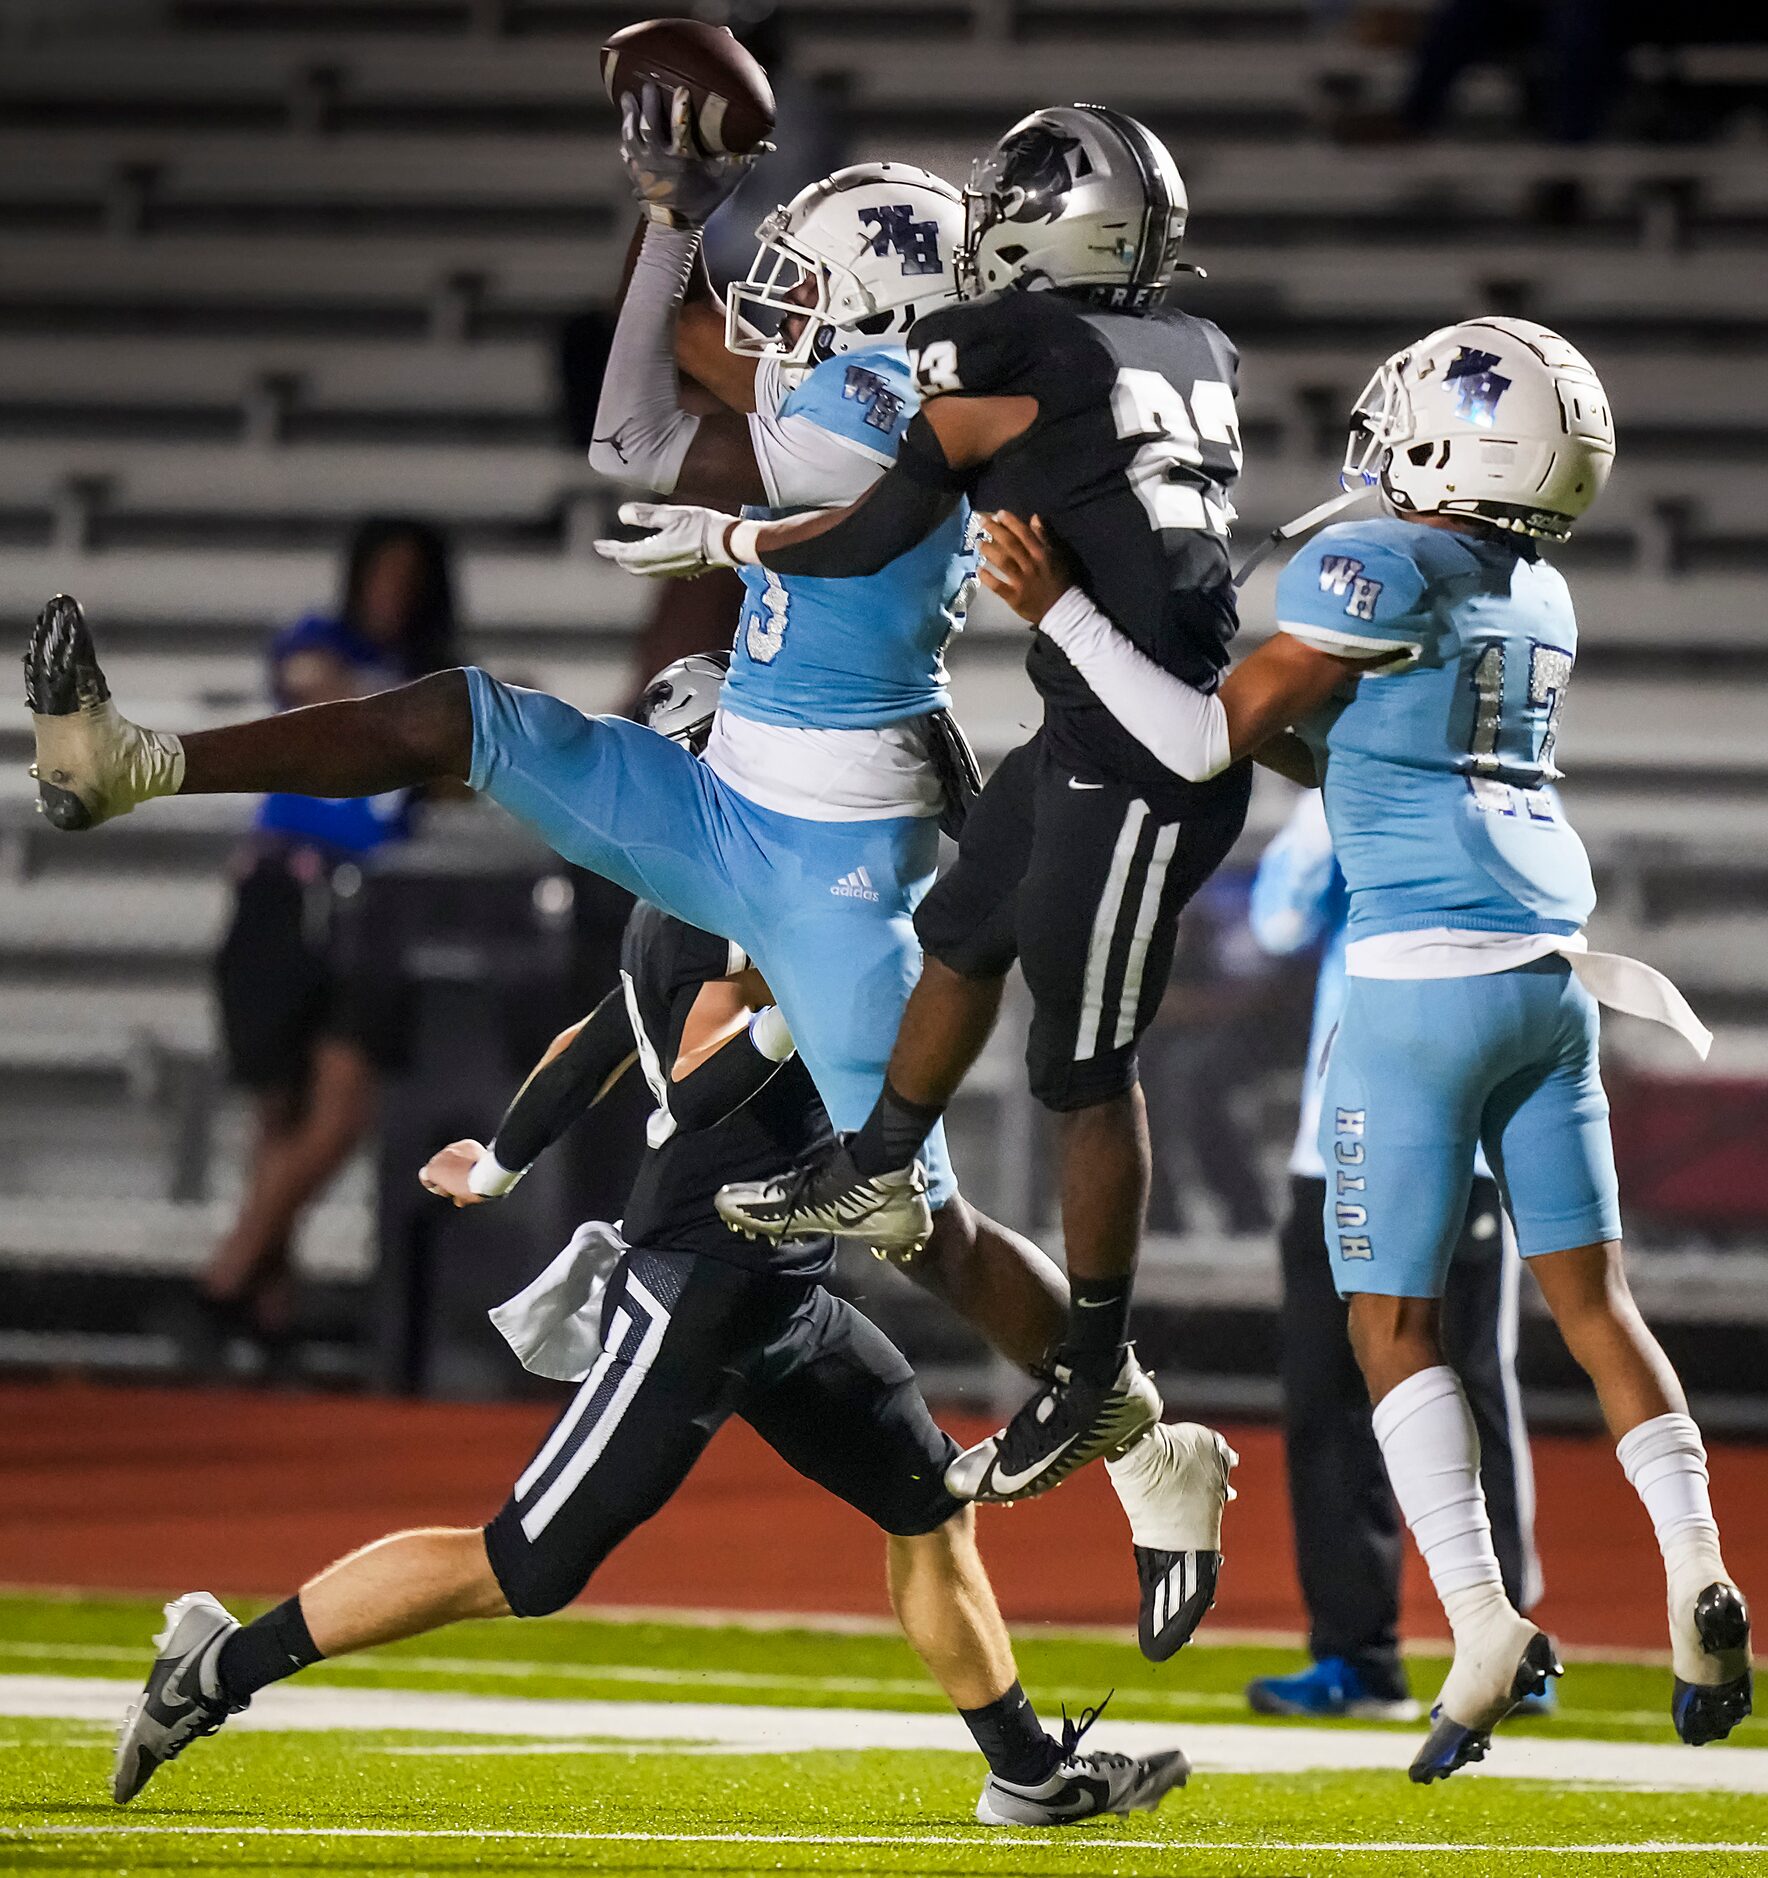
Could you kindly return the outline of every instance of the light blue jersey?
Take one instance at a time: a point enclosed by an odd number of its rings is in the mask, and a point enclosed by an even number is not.
[[[1318,1142],[1328,1181],[1324,1222],[1339,1291],[1440,1298],[1465,1215],[1475,1152],[1483,1146],[1526,1257],[1617,1239],[1620,1223],[1606,1100],[1598,1073],[1598,1008],[1563,956],[1528,947],[1577,934],[1595,904],[1588,859],[1552,788],[1558,720],[1576,654],[1576,629],[1565,581],[1521,541],[1389,519],[1327,528],[1291,561],[1278,582],[1278,626],[1316,648],[1353,656],[1400,654],[1392,665],[1366,671],[1301,728],[1325,762],[1324,799],[1332,840],[1349,889],[1348,972],[1324,1074]],[[1522,954],[1495,965],[1491,935],[1522,935]],[[1425,934],[1442,955],[1425,963],[1396,936]]]
[[[1328,527],[1296,554],[1279,578],[1277,608],[1279,628],[1321,649],[1354,655],[1398,651],[1400,662],[1362,677],[1299,729],[1327,762],[1324,788],[1333,841],[1350,890],[1350,939],[1431,928],[1479,932],[1572,934],[1586,922],[1596,899],[1587,856],[1553,789],[1555,738],[1576,652],[1576,627],[1566,581],[1524,544],[1389,518]]]
[[[968,505],[964,503],[936,533],[873,576],[837,580],[782,576],[754,565],[740,570],[747,591],[721,708],[764,724],[817,729],[873,729],[932,712],[950,704],[942,651],[962,621],[974,583],[978,555]],[[770,411],[757,414],[757,456],[775,506],[744,509],[747,516],[769,518],[849,500],[892,463],[918,402],[904,351],[892,345],[834,357],[820,363]],[[844,459],[850,466],[850,479],[838,476]],[[758,374],[758,399],[767,395]]]

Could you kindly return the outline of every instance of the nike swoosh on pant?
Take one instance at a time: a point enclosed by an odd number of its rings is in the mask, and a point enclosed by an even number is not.
[[[1103,790],[1105,785],[1101,783],[1086,783],[1074,778],[1069,778],[1068,787],[1073,790],[1086,791]]]

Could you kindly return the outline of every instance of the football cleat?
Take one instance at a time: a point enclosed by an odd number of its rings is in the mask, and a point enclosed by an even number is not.
[[[827,1160],[766,1181],[727,1184],[714,1197],[717,1211],[728,1227],[746,1237],[781,1243],[828,1236],[857,1241],[883,1257],[907,1258],[923,1249],[933,1229],[925,1169],[918,1160],[910,1168],[869,1177],[857,1172],[845,1143]]]
[[[1091,1382],[1058,1363],[1045,1387],[1028,1401],[1003,1430],[959,1454],[948,1466],[944,1477],[947,1490],[958,1498],[1005,1505],[1044,1494],[1087,1463],[1103,1455],[1118,1453],[1159,1420],[1163,1403],[1152,1380],[1141,1368],[1128,1348],[1118,1374],[1109,1386]]]
[[[38,807],[51,825],[65,832],[82,832],[127,812],[142,801],[176,792],[183,779],[184,753],[177,737],[144,729],[123,718],[114,705],[79,604],[67,595],[56,595],[41,610],[25,656],[26,698],[35,730],[36,758],[30,773],[38,784]]]
[[[1699,1643],[1701,1655],[1718,1675],[1712,1683],[1686,1680],[1678,1667],[1673,1689],[1672,1718],[1680,1740],[1696,1746],[1726,1738],[1735,1726],[1753,1712],[1753,1679],[1750,1661],[1751,1627],[1747,1604],[1737,1587],[1722,1580],[1710,1583],[1695,1597],[1688,1622]]]
[[[222,1645],[241,1626],[209,1592],[192,1592],[165,1605],[165,1625],[155,1640],[158,1653],[142,1693],[127,1711],[119,1735],[112,1780],[113,1797],[120,1805],[136,1796],[159,1767],[176,1758],[193,1740],[215,1733],[229,1717],[249,1705],[228,1702],[220,1691],[218,1668]]]
[[[1247,1685],[1246,1696],[1251,1710],[1260,1715],[1318,1718],[1348,1718],[1394,1722],[1415,1722],[1422,1712],[1420,1704],[1408,1694],[1385,1695],[1374,1689],[1354,1665],[1343,1657],[1329,1657],[1291,1676],[1260,1678]]]
[[[1136,1758],[1111,1752],[1078,1752],[1078,1743],[1102,1711],[1104,1704],[1084,1712],[1077,1723],[1064,1718],[1061,1761],[1046,1779],[1034,1784],[1016,1784],[991,1773],[976,1804],[976,1819],[985,1826],[1063,1826],[1107,1814],[1126,1816],[1133,1810],[1154,1810],[1169,1791],[1184,1785],[1191,1769],[1185,1754],[1175,1749]]]
[[[1440,1698],[1431,1711],[1432,1728],[1408,1770],[1414,1783],[1426,1784],[1449,1776],[1461,1767],[1484,1758],[1490,1747],[1492,1730],[1526,1700],[1544,1692],[1550,1679],[1563,1673],[1550,1638],[1506,1606],[1471,1655],[1460,1643]]]
[[[1188,1642],[1214,1602],[1221,1564],[1221,1526],[1225,1506],[1235,1495],[1229,1477],[1239,1458],[1221,1435],[1197,1423],[1158,1424],[1105,1465],[1131,1526],[1140,1592],[1138,1638],[1143,1654],[1151,1661],[1166,1661]]]

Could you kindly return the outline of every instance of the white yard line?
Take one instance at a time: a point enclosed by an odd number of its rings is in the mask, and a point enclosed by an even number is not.
[[[1512,1853],[1618,1857],[1733,1854],[1768,1859],[1768,1845],[1750,1842],[1565,1842],[1532,1844],[1428,1841],[1362,1841],[1159,1839],[1131,1838],[1081,1829],[1071,1834],[1045,1836],[1039,1830],[924,1834],[852,1834],[684,1833],[503,1828],[305,1827],[126,1824],[0,1827],[0,1841],[152,1836],[243,1838],[433,1840],[619,1844],[838,1847],[937,1847],[982,1849],[1010,1855],[1018,1862],[1036,1851],[1057,1854],[1065,1864],[1086,1851],[1116,1855],[1127,1850],[1263,1853],[1361,1853],[1464,1856]]]
[[[326,1663],[328,1673],[532,1679],[677,1687],[771,1690],[783,1693],[933,1697],[933,1687],[923,1679],[838,1676],[564,1661],[399,1654],[372,1651]],[[49,1662],[111,1662],[143,1668],[149,1659],[143,1646],[0,1640],[0,1657]],[[1243,1693],[1140,1689],[1124,1699],[1181,1712],[1209,1709],[1244,1713],[1247,1705]],[[1587,1725],[1665,1726],[1668,1704],[1663,1710],[1611,1710],[1562,1706],[1554,1712],[1559,1720]],[[1036,1682],[1031,1694],[1042,1703],[1090,1704],[1099,1697],[1099,1686],[1065,1686]]]
[[[286,1683],[264,1690],[230,1728],[317,1731],[408,1732],[522,1737],[549,1742],[569,1739],[680,1741],[742,1753],[795,1753],[819,1749],[936,1749],[975,1753],[969,1735],[956,1714],[701,1703],[518,1698],[388,1689],[344,1689]],[[1697,1753],[1678,1745],[1535,1737],[1516,1731],[1498,1736],[1489,1760],[1465,1777],[1503,1777],[1645,1789],[1768,1793],[1768,1749],[1719,1748]],[[1369,1729],[1116,1721],[1107,1715],[1096,1732],[1097,1745],[1138,1753],[1180,1742],[1200,1772],[1270,1774],[1403,1768],[1412,1750],[1411,1736]],[[114,1679],[0,1675],[0,1715],[94,1722],[117,1718],[123,1693]]]

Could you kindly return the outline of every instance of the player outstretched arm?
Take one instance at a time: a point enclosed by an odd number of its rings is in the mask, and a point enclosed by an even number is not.
[[[424,1187],[464,1208],[507,1193],[572,1123],[603,1099],[638,1058],[624,992],[616,988],[588,1016],[555,1038],[510,1104],[489,1147],[474,1140],[456,1141],[433,1157],[419,1175]],[[757,1094],[795,1053],[790,1033],[758,974],[748,969],[731,978],[703,984],[691,996],[670,1078],[669,1112],[680,1132],[715,1126]]]
[[[1003,512],[990,517],[980,578],[1024,619],[1056,642],[1110,711],[1158,760],[1189,781],[1205,781],[1244,756],[1257,755],[1330,697],[1344,680],[1403,654],[1403,649],[1347,655],[1326,652],[1282,631],[1234,667],[1214,694],[1205,694],[1168,673],[1134,646],[1073,581],[1065,561],[1036,518],[1029,523]],[[1313,781],[1285,761],[1279,766],[1298,780]]]
[[[766,499],[745,413],[755,406],[755,361],[730,354],[724,346],[724,315],[706,275],[700,252],[704,222],[741,182],[753,157],[700,157],[694,145],[691,98],[685,87],[668,94],[648,84],[640,97],[624,99],[620,151],[643,211],[640,237],[631,261],[597,415],[589,462],[601,473],[671,493],[720,495],[758,502]],[[679,371],[684,370],[722,406],[699,415],[688,409]]]

